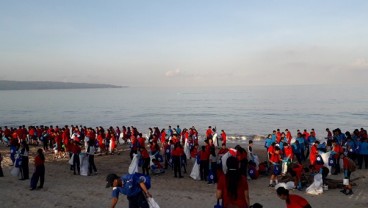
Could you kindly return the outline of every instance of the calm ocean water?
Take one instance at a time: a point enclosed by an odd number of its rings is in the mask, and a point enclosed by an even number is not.
[[[209,125],[216,126],[218,130],[223,129],[229,134],[236,135],[264,135],[277,128],[284,129],[289,128],[294,135],[297,129],[305,129],[315,128],[318,137],[323,137],[325,127],[347,130],[368,126],[368,86],[258,86],[254,87],[193,88],[135,88],[109,89],[48,90],[0,91],[0,126],[37,125],[52,125],[79,124],[93,127],[98,126],[136,126],[140,130],[146,133],[148,127],[158,126],[167,128],[168,125],[186,127],[195,126],[203,134]]]

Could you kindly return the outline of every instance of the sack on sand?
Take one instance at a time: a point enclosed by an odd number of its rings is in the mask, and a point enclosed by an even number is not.
[[[200,180],[200,169],[199,165],[195,162],[192,169],[190,176],[192,178],[195,180]]]
[[[314,195],[318,195],[323,193],[323,186],[322,175],[320,174],[316,174],[314,177],[314,182],[306,189],[306,193],[309,194]]]
[[[129,167],[128,172],[129,174],[133,174],[137,172],[138,172],[138,163],[139,161],[138,154],[134,154],[133,158]]]
[[[10,174],[13,176],[18,176],[20,171],[18,167],[13,167],[11,170]]]
[[[160,207],[155,200],[151,197],[150,197],[146,199],[148,200],[147,201],[149,205],[149,208],[160,208]]]
[[[88,176],[88,172],[89,162],[88,156],[84,153],[82,153],[79,155],[80,163],[80,175],[84,176]]]

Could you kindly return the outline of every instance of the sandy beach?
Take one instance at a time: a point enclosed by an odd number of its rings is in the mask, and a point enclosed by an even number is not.
[[[10,175],[11,166],[9,166],[9,149],[1,145],[0,151],[5,158],[2,164],[5,177],[0,178],[0,199],[1,207],[66,207],[71,208],[76,207],[81,207],[101,208],[110,206],[111,194],[111,188],[105,188],[105,179],[107,174],[114,173],[121,175],[127,173],[128,167],[130,163],[128,147],[123,145],[118,147],[123,151],[120,155],[110,155],[96,156],[95,159],[98,170],[98,175],[92,176],[76,176],[69,170],[69,166],[66,159],[53,159],[52,153],[47,153],[45,184],[42,190],[29,191],[29,180],[21,181],[16,177]],[[207,183],[193,180],[189,176],[193,162],[189,160],[188,169],[188,173],[184,175],[184,179],[177,179],[173,177],[173,173],[170,169],[164,175],[152,176],[152,187],[150,191],[154,198],[162,208],[175,207],[175,208],[198,207],[213,207],[216,201],[215,196],[216,185],[208,185]],[[291,193],[295,193],[303,196],[311,203],[312,207],[350,207],[359,208],[368,207],[368,170],[358,170],[352,174],[352,179],[361,176],[366,177],[355,182],[359,185],[354,187],[354,194],[351,196],[346,196],[340,193],[338,189],[331,189],[318,196],[314,196],[308,195],[303,191],[292,190]],[[256,202],[260,203],[266,208],[272,208],[285,207],[284,202],[277,197],[274,189],[268,187],[269,177],[260,177],[259,179],[249,181],[250,193],[250,199],[252,204]],[[33,157],[36,151],[35,147],[31,147],[30,166],[30,178],[34,169],[33,164]],[[126,196],[121,196],[117,207],[128,207]],[[259,156],[266,155],[261,146],[255,149]],[[341,174],[337,176],[329,177],[336,179],[343,179]]]

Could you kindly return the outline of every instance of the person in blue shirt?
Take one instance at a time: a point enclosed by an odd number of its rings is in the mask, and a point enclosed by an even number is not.
[[[138,185],[141,190],[138,194],[131,196],[127,196],[127,198],[129,202],[129,208],[149,208],[149,205],[146,198],[151,197],[153,196],[149,193],[147,188],[144,182],[140,178],[138,179],[134,179],[136,187]],[[108,179],[107,183],[106,188],[113,187],[112,193],[112,197],[111,208],[115,208],[119,198],[119,194],[123,194],[124,187],[123,189],[124,184],[122,180],[114,174],[109,174],[111,175],[115,175],[115,176]]]
[[[298,141],[300,149],[301,159],[301,161],[305,161],[305,157],[306,158],[304,154],[305,152],[305,139],[300,132],[299,134],[298,132],[297,136],[296,141]]]
[[[343,134],[339,128],[338,128],[334,130],[334,136],[337,140],[337,141],[340,145],[344,145],[346,141],[346,137],[345,134]]]
[[[348,157],[354,161],[355,161],[356,157],[355,151],[356,147],[356,142],[353,140],[351,135],[349,131],[348,130],[345,134],[347,137],[345,145],[345,151],[343,152],[346,152]]]
[[[271,138],[272,142],[276,142],[276,130],[274,130],[272,135]]]
[[[302,158],[301,150],[300,145],[298,140],[296,140],[292,145],[293,152],[295,155],[299,163],[300,164],[301,164]]]
[[[269,134],[266,139],[265,142],[265,147],[267,151],[268,149],[271,145],[273,142],[272,143],[272,138],[271,134]]]
[[[178,136],[180,136],[182,131],[180,127],[178,126],[180,125],[177,125],[176,132]]]
[[[362,169],[363,161],[364,159],[365,165],[365,169],[368,169],[368,140],[366,139],[362,139],[359,144],[359,150],[358,159],[358,163],[359,169]]]

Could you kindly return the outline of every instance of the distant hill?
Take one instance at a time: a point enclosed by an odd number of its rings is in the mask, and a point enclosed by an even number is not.
[[[16,81],[0,80],[0,90],[36,90],[57,89],[82,89],[103,88],[119,88],[128,87],[126,86],[119,86],[106,84],[102,84],[80,83],[62,82],[40,81]]]

